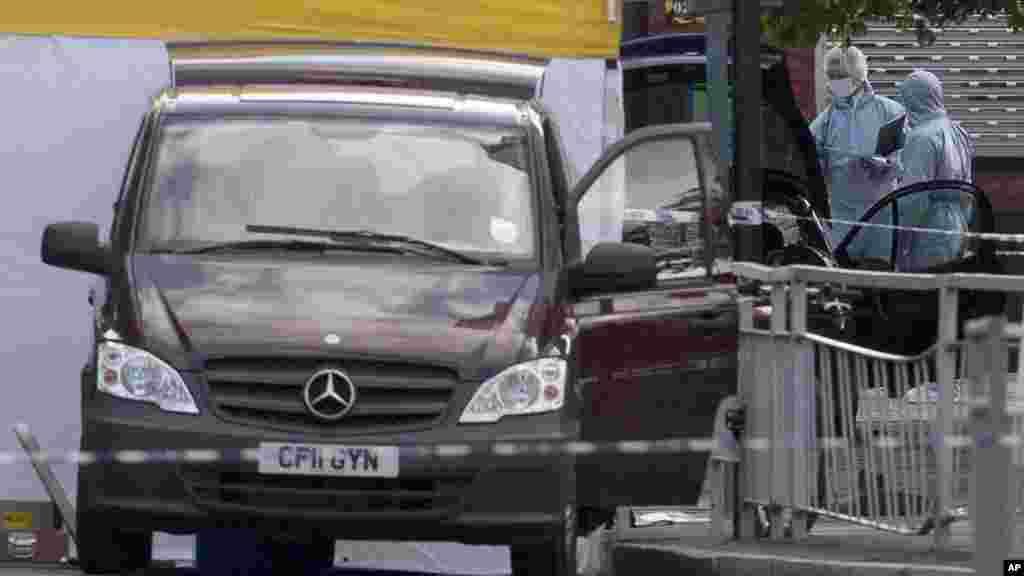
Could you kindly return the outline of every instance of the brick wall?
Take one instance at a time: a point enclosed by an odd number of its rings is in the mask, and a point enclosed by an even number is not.
[[[978,168],[976,176],[976,183],[988,196],[995,212],[1024,212],[1024,174],[1019,171],[1014,172],[1000,171],[988,171]]]
[[[812,120],[817,114],[816,98],[815,59],[815,50],[811,48],[803,48],[799,49],[786,49],[787,65],[794,95],[801,110],[808,121]]]

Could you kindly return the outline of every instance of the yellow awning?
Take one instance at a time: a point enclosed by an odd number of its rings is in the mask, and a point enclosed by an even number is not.
[[[604,0],[458,0],[451,2],[396,0],[174,0],[163,4],[135,0],[111,0],[47,2],[43,1],[8,2],[0,19],[0,33],[101,37],[151,38],[169,40],[211,40],[322,39],[336,41],[399,42],[435,45],[463,49],[512,52],[548,58],[555,57],[616,58],[618,53],[621,30],[621,2]],[[615,17],[610,19],[609,6],[617,6]]]

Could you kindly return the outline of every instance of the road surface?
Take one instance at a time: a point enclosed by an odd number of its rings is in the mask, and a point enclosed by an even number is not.
[[[331,576],[360,576],[369,573],[375,576],[389,576],[389,571],[400,572],[402,576],[507,576],[510,572],[508,548],[498,546],[472,546],[450,543],[338,542],[336,549],[336,569]],[[157,534],[154,544],[154,558],[159,561],[176,563],[180,569],[154,569],[146,572],[154,576],[184,576],[197,573],[189,569],[193,564],[194,537]],[[29,564],[0,564],[0,576],[69,576],[81,573],[71,566],[33,566]]]

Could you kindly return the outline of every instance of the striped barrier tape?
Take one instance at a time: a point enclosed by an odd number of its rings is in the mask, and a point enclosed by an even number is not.
[[[473,456],[550,456],[568,455],[581,456],[614,454],[622,455],[704,453],[719,450],[733,450],[738,446],[716,442],[714,438],[690,438],[649,441],[589,442],[574,441],[566,442],[503,442],[484,444],[399,445],[400,450],[407,450],[423,457],[458,458]],[[127,450],[92,452],[78,451],[4,452],[0,452],[0,466],[32,461],[59,464],[88,465],[102,463],[140,464],[147,463],[222,463],[259,462],[260,449]],[[975,439],[964,434],[947,437],[946,444],[952,448],[989,447],[995,443],[983,437]],[[824,449],[841,449],[849,447],[850,443],[845,437],[818,438],[815,443]],[[766,451],[773,447],[768,439],[752,438],[741,443],[752,451]],[[882,438],[871,442],[872,447],[880,449],[900,449],[906,444],[896,439]],[[1006,435],[999,442],[1004,447],[1016,448],[1024,444],[1024,435]],[[910,447],[920,447],[922,443],[909,443]],[[855,448],[865,447],[863,443],[856,443]],[[811,448],[805,444],[801,449]],[[313,441],[310,446],[319,445]]]
[[[813,222],[817,221],[826,224],[839,224],[851,227],[873,228],[954,236],[976,237],[982,240],[1017,246],[1024,246],[1024,234],[997,233],[993,232],[987,233],[908,226],[856,221],[832,218],[814,218],[806,216],[799,216],[773,210],[767,209],[763,211],[771,217],[764,219],[768,221],[806,221]]]

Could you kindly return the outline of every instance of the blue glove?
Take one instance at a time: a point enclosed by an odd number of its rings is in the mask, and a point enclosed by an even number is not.
[[[861,158],[861,165],[870,178],[877,180],[894,177],[897,164],[884,157],[878,156],[866,157]]]

